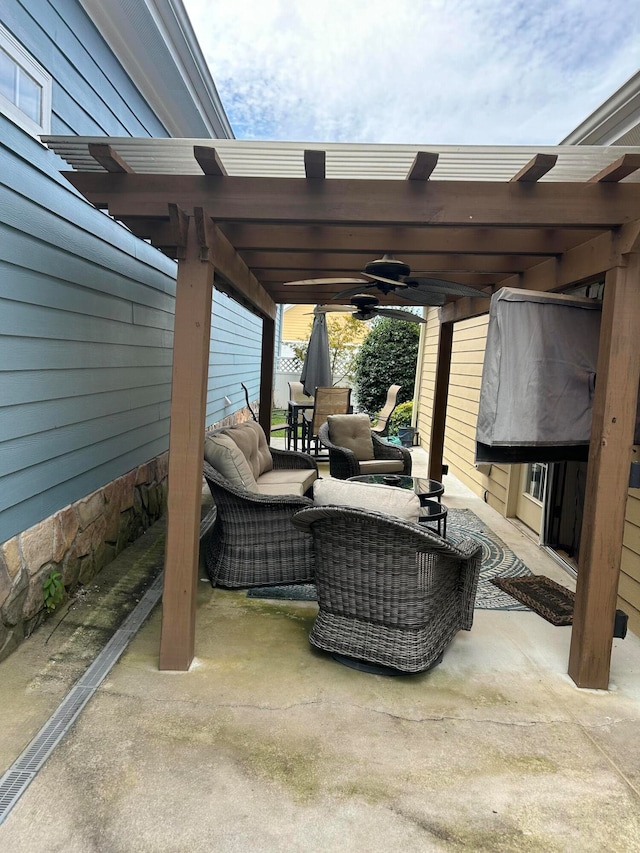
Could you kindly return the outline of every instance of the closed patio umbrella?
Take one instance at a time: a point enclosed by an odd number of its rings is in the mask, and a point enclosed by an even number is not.
[[[316,387],[327,387],[332,385],[332,377],[327,326],[325,314],[314,312],[314,320],[300,379],[303,384],[305,393],[314,397]]]

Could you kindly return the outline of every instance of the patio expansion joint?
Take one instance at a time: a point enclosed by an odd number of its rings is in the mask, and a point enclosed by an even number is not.
[[[620,722],[638,722],[635,720],[622,720],[617,720],[613,723],[606,723],[599,726],[587,726],[579,724],[585,735],[592,745],[602,756],[611,767],[614,772],[626,785],[636,798],[640,799],[640,789],[626,774],[622,769],[603,748],[591,735],[589,730],[592,729],[602,728]]]

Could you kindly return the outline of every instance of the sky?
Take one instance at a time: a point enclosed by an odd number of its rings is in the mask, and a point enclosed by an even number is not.
[[[556,144],[640,68],[640,0],[404,0],[183,0],[237,138],[324,142],[367,142],[421,144]]]

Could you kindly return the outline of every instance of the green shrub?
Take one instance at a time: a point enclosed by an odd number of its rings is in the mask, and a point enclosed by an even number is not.
[[[418,324],[387,318],[379,318],[374,321],[371,331],[355,357],[354,385],[360,410],[373,417],[384,405],[388,388],[393,383],[401,386],[398,398],[399,403],[405,402],[413,396],[414,389],[419,338]]]
[[[411,400],[398,405],[394,410],[389,420],[389,428],[388,433],[390,436],[394,436],[398,434],[398,428],[411,425],[413,406],[413,401]]]

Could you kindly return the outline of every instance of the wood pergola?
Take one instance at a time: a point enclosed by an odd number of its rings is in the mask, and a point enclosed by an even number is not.
[[[341,286],[284,288],[283,281],[330,276],[358,276],[367,262],[388,252],[409,263],[414,271],[468,284],[487,294],[506,286],[557,292],[577,283],[606,280],[575,610],[568,670],[577,686],[607,689],[640,367],[640,148],[564,147],[536,149],[342,145],[311,146],[289,143],[251,143],[234,140],[108,139],[48,137],[45,142],[76,169],[64,175],[86,198],[178,261],[170,438],[168,519],[160,658],[160,669],[188,670],[194,655],[197,575],[207,368],[213,286],[227,293],[263,318],[260,419],[268,434],[271,407],[276,303],[325,303]],[[450,298],[442,309],[429,454],[431,476],[440,479],[454,322],[488,312],[489,299]],[[397,296],[377,294],[384,305],[409,305]]]

